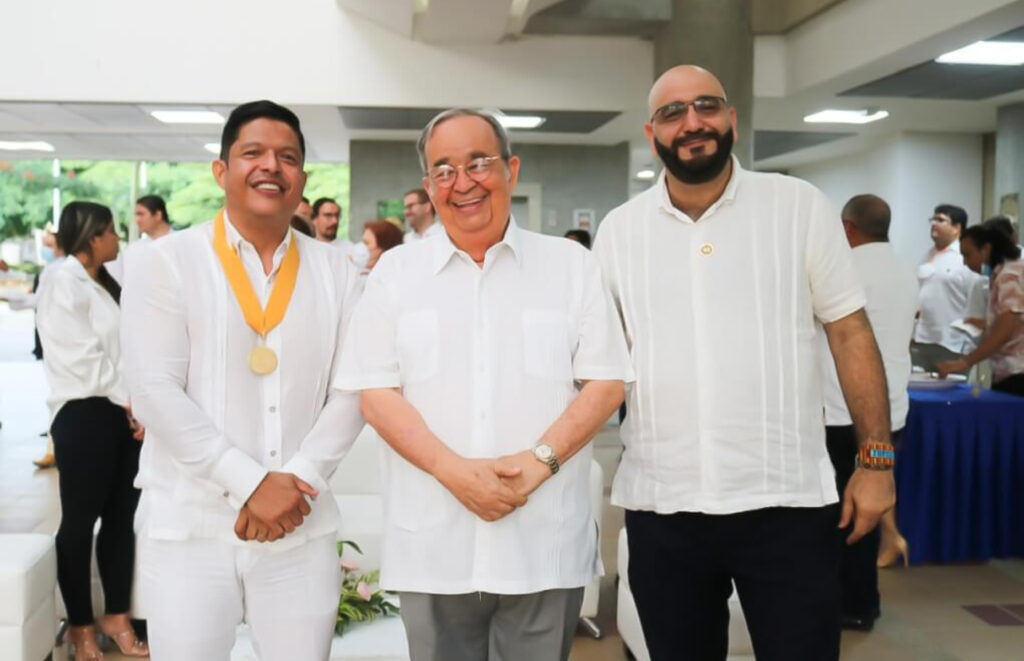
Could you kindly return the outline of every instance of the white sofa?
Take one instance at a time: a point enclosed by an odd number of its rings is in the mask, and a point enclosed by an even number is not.
[[[628,576],[628,566],[629,558],[626,531],[624,526],[620,531],[617,544],[618,554],[617,625],[624,644],[638,661],[650,661],[637,610],[629,585]],[[730,614],[728,656],[729,661],[755,661],[752,645],[735,588],[728,602]],[[686,641],[680,640],[680,645],[684,645]]]
[[[1,534],[0,539],[0,629],[0,658],[11,661],[41,661],[49,656],[54,647],[57,622],[55,598],[56,576],[56,557],[53,536],[38,534]]]

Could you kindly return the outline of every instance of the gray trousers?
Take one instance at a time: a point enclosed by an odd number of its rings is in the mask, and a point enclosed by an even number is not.
[[[583,598],[583,587],[572,589],[559,589],[520,595],[500,595],[478,592],[454,595],[442,595],[408,592],[400,592],[401,615],[408,637],[411,661],[565,661],[569,656]]]

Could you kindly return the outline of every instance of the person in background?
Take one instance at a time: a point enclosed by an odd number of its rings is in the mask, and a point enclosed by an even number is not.
[[[900,261],[889,243],[890,207],[884,200],[874,195],[857,195],[847,202],[840,215],[847,240],[851,247],[855,273],[865,290],[866,302],[865,309],[882,357],[888,389],[893,444],[898,446],[909,408],[907,385],[911,370],[909,344],[914,327],[918,289],[913,267]],[[895,550],[902,553],[906,563],[906,544],[896,528],[894,514],[891,510],[884,515],[880,526],[853,544],[842,543],[845,532],[839,531],[842,622],[843,628],[870,631],[881,611],[877,572],[880,554],[880,539],[889,525],[885,557]],[[837,491],[843,494],[855,467],[858,450],[856,433],[825,336],[821,333],[818,344],[824,390],[826,445],[835,472]]]
[[[584,246],[585,248],[590,249],[591,247],[591,236],[589,231],[581,229],[571,229],[565,233],[564,237],[577,242]]]
[[[949,373],[965,372],[972,366],[985,359],[990,359],[992,371],[992,389],[1024,397],[1024,323],[1020,320],[1024,310],[1024,261],[1020,260],[1021,250],[1005,233],[987,224],[969,227],[964,233],[960,245],[964,263],[973,271],[990,278],[990,296],[985,331],[976,349],[956,360],[942,362],[937,365],[939,376],[945,378]]]
[[[303,196],[295,211],[295,215],[297,215],[304,219],[308,223],[310,223],[313,215],[312,208],[309,199]]]
[[[135,540],[133,523],[140,492],[133,486],[139,459],[142,430],[134,428],[128,404],[128,394],[120,370],[120,287],[103,266],[118,256],[118,241],[111,210],[94,202],[69,202],[61,214],[56,242],[68,256],[41,293],[38,308],[38,324],[44,350],[43,361],[50,387],[51,430],[59,473],[61,519],[56,539],[58,581],[70,622],[69,639],[75,647],[75,660],[101,659],[92,609],[90,569],[94,526],[99,518],[102,522],[96,543],[96,554],[107,613],[99,621],[99,629],[114,640],[122,654],[135,657],[148,656],[148,647],[138,640],[128,618],[134,568]]]
[[[913,364],[932,372],[938,362],[960,358],[968,339],[964,334],[953,327],[951,323],[966,318],[968,311],[968,300],[972,287],[978,278],[964,266],[959,247],[959,238],[967,227],[968,217],[963,208],[949,204],[937,205],[930,220],[930,234],[934,245],[927,253],[918,268],[919,292],[919,316],[915,329],[911,351]]]
[[[403,199],[404,219],[409,230],[404,237],[404,243],[410,243],[445,232],[443,226],[436,221],[434,208],[425,189],[417,188],[404,193]]]
[[[124,286],[124,275],[127,260],[135,257],[135,251],[144,246],[149,242],[166,236],[173,231],[169,218],[165,202],[159,195],[147,195],[137,199],[134,216],[136,224],[140,232],[140,237],[138,241],[134,242],[106,266],[107,270],[120,286]]]
[[[377,219],[365,222],[362,241],[367,257],[365,264],[359,270],[359,281],[360,292],[365,286],[366,280],[383,253],[403,243],[406,239],[396,221]]]
[[[290,224],[292,228],[301,233],[315,239],[313,230],[309,222],[302,216],[297,213],[292,216]]]

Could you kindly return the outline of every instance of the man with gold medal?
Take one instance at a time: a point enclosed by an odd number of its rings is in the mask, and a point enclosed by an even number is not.
[[[143,491],[138,517],[137,598],[140,614],[148,620],[153,658],[228,660],[239,622],[248,622],[261,660],[328,658],[341,582],[335,547],[338,513],[327,482],[363,425],[356,396],[329,390],[355,296],[355,272],[339,252],[290,230],[290,219],[303,193],[305,145],[298,119],[290,110],[265,100],[236,107],[224,126],[220,158],[213,163],[213,174],[225,194],[224,207],[212,221],[163,239],[132,264],[122,299],[124,367],[135,414],[148,430],[136,483]]]

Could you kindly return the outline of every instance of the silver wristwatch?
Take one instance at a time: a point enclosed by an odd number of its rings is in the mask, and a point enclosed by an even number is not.
[[[549,445],[541,443],[532,448],[532,452],[536,459],[548,466],[552,474],[556,474],[559,470],[560,466],[557,455]]]

